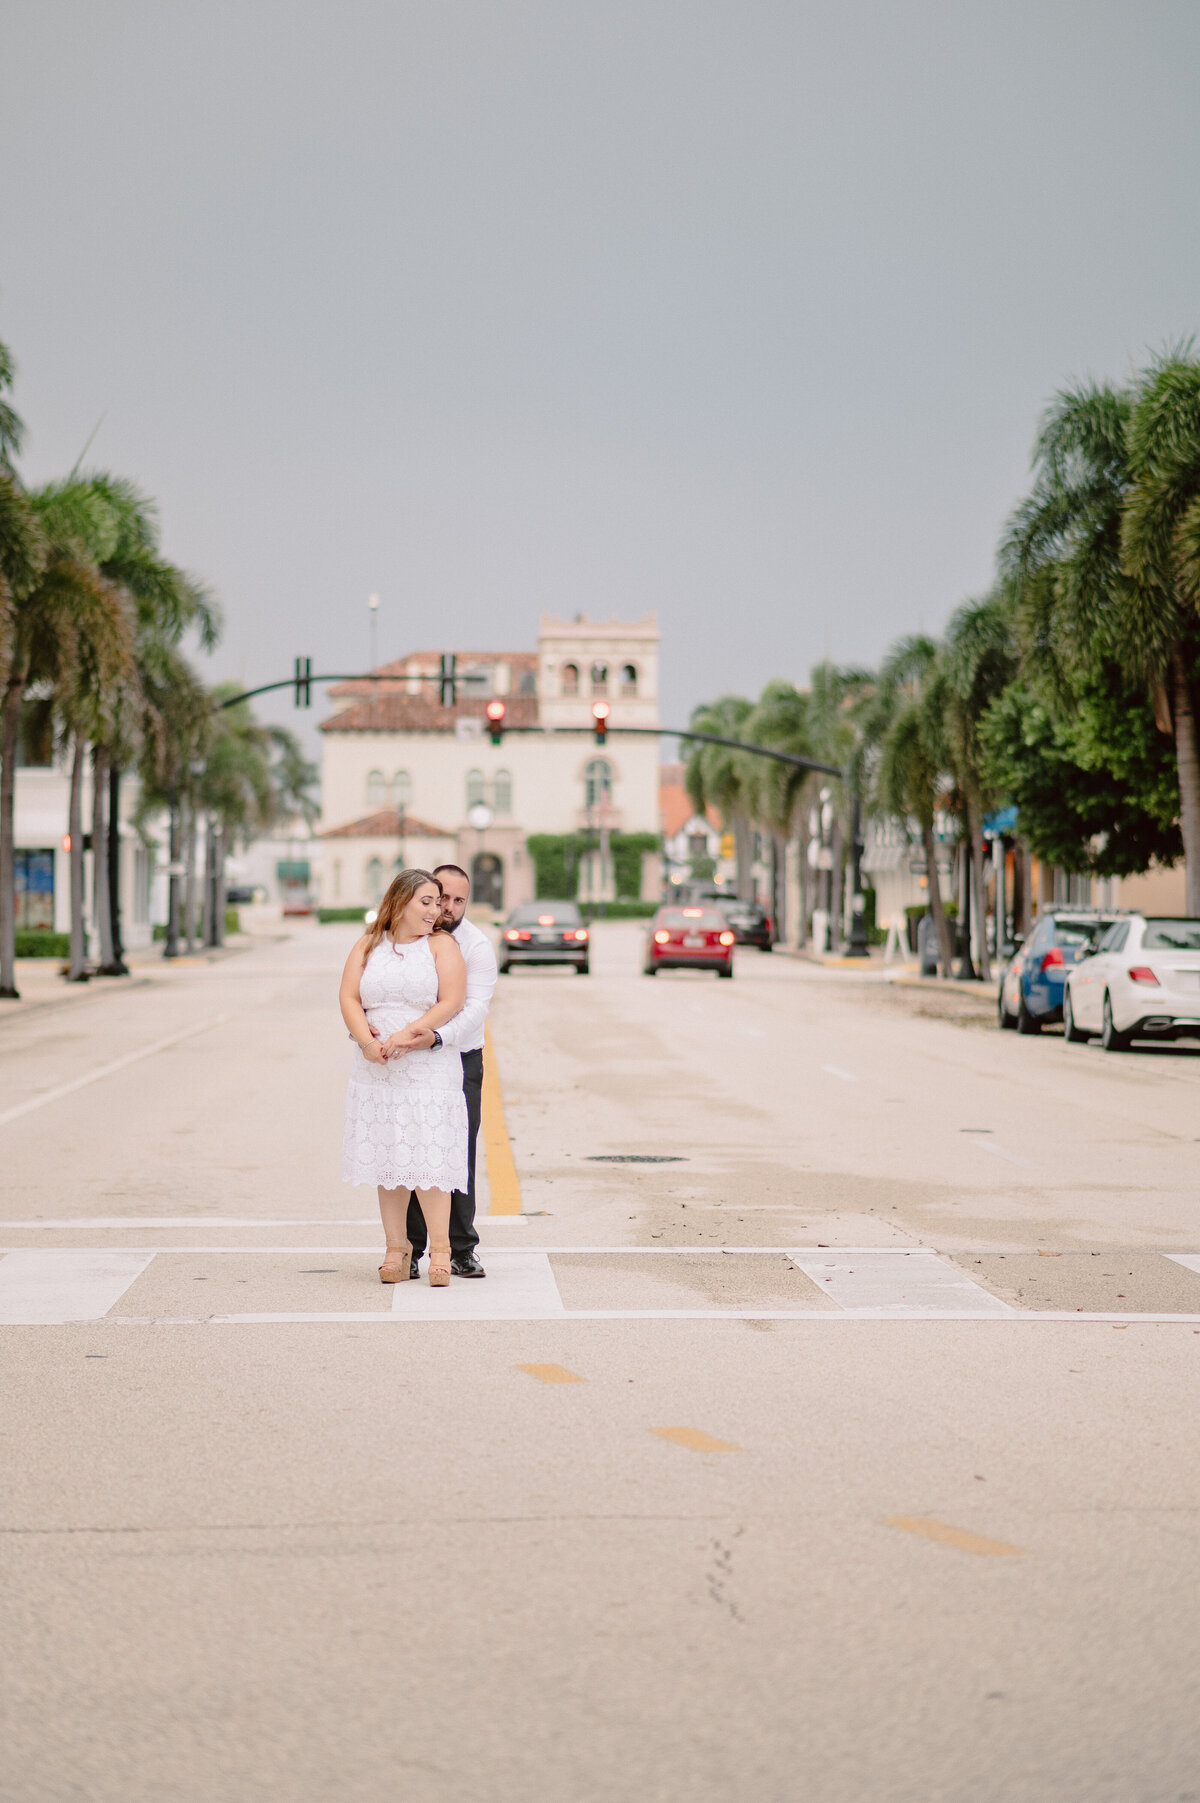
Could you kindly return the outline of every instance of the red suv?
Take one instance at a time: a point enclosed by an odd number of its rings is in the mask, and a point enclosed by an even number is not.
[[[722,913],[712,907],[692,906],[663,906],[654,916],[648,934],[643,972],[651,977],[664,968],[698,968],[715,970],[720,977],[731,978],[733,974],[733,952],[736,936]]]

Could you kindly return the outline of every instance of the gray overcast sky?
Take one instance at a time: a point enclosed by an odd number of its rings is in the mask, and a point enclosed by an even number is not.
[[[427,645],[532,646],[540,610],[630,616],[657,609],[664,633],[664,713],[681,722],[694,702],[783,674],[801,681],[818,657],[870,662],[902,630],[938,627],[963,596],[987,587],[999,524],[1025,482],[1035,419],[1057,385],[1084,372],[1119,378],[1147,351],[1200,328],[1200,8],[1194,2],[682,0],[235,0],[6,0],[0,56],[0,333],[17,355],[29,481],[64,473],[103,412],[90,462],[133,476],[160,500],[167,551],[213,584],[228,621],[211,673],[267,681],[308,651],[322,667],[361,667],[367,655],[367,593],[381,593],[380,657]]]

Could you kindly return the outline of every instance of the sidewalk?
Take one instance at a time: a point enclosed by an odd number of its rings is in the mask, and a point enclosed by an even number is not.
[[[69,1006],[99,994],[116,993],[170,978],[172,971],[223,962],[277,935],[240,933],[234,936],[221,948],[198,948],[194,955],[164,960],[161,941],[125,954],[130,974],[122,979],[93,976],[86,981],[70,982],[61,974],[66,962],[59,958],[18,958],[14,966],[19,999],[0,1001],[0,1027],[31,1012]]]
[[[990,982],[961,980],[957,978],[922,977],[916,960],[884,965],[881,947],[872,948],[867,958],[849,957],[842,953],[818,953],[805,948],[790,947],[779,943],[774,948],[774,954],[788,957],[833,971],[845,971],[877,982],[930,990],[940,993],[958,993],[978,999],[985,998],[991,1003],[997,978],[995,972]]]

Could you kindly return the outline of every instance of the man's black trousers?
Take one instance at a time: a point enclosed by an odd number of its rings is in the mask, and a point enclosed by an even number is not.
[[[462,1052],[463,1085],[468,1117],[468,1188],[466,1193],[452,1192],[450,1216],[450,1242],[453,1255],[472,1253],[479,1242],[475,1224],[475,1187],[476,1145],[481,1115],[481,1095],[483,1072],[483,1049]],[[425,1221],[417,1196],[411,1192],[407,1216],[407,1234],[416,1256],[426,1250],[427,1237]]]

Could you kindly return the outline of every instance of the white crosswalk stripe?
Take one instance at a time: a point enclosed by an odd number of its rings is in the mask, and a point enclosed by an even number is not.
[[[154,1254],[138,1251],[71,1250],[55,1251],[22,1250],[9,1253],[0,1260],[0,1325],[46,1325],[99,1320],[109,1313],[132,1283],[146,1270]]]
[[[789,1249],[787,1256],[841,1308],[849,1313],[869,1308],[873,1315],[916,1316],[1010,1316],[1018,1312],[931,1250],[858,1249],[843,1251],[815,1251],[810,1248]]]

